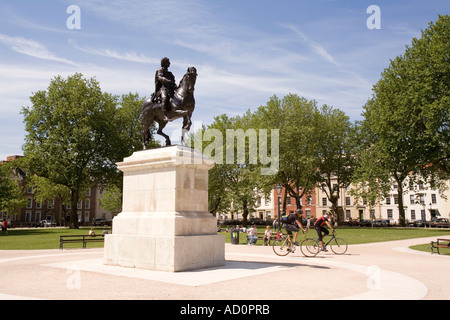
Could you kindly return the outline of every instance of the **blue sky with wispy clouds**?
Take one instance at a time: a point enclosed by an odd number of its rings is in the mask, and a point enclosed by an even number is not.
[[[116,94],[136,92],[141,96],[150,96],[154,89],[154,74],[164,56],[171,58],[171,69],[178,82],[189,66],[195,66],[199,74],[195,92],[196,104],[193,120],[206,124],[212,123],[214,116],[224,113],[234,116],[263,105],[274,95],[281,97],[291,92],[343,110],[354,120],[360,120],[363,106],[372,93],[371,89],[390,60],[403,53],[406,45],[441,14],[450,13],[450,0],[413,0],[409,1],[375,0],[165,0],[1,0],[0,7],[0,161],[9,155],[22,154],[21,148],[25,134],[21,107],[30,105],[29,97],[33,92],[46,89],[51,79],[57,75],[67,76],[79,71],[86,77],[96,77],[104,91]],[[366,12],[369,5],[377,5],[380,9],[381,29],[369,29],[366,22],[372,15]],[[80,7],[80,29],[68,29],[66,22],[72,15],[66,10],[71,4]],[[182,124],[175,122],[168,126],[168,131],[177,129]]]

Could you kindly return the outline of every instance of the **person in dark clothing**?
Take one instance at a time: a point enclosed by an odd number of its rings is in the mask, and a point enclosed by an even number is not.
[[[288,234],[292,236],[292,232],[295,232],[294,237],[293,243],[296,245],[299,245],[296,240],[297,240],[298,233],[300,229],[304,232],[306,231],[303,226],[301,222],[300,218],[303,212],[299,209],[298,208],[295,214],[293,213],[288,216],[282,226],[286,231]]]
[[[327,224],[330,229],[334,230],[331,225],[331,224],[328,219],[329,217],[328,213],[325,213],[323,216],[316,220],[314,227],[315,228],[318,235],[318,239],[321,246],[321,250],[325,252],[325,248],[323,246],[323,237],[325,234],[325,236],[329,234],[329,232],[324,226],[324,224]]]

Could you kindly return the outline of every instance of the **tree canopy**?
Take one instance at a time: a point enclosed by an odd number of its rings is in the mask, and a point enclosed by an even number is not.
[[[70,191],[71,215],[70,227],[78,227],[77,202],[86,189],[95,184],[105,184],[113,178],[117,177],[117,169],[115,163],[123,160],[124,156],[128,156],[138,147],[140,140],[140,135],[135,132],[140,130],[139,120],[140,108],[142,101],[137,95],[127,95],[122,97],[121,102],[118,97],[111,94],[102,92],[99,83],[93,78],[85,80],[81,74],[77,73],[64,79],[60,75],[51,80],[47,90],[35,92],[30,98],[32,106],[23,108],[26,136],[23,148],[28,170],[32,173],[45,178],[55,184],[67,187]]]
[[[411,46],[407,47],[404,54],[393,59],[373,89],[374,94],[364,107],[364,119],[361,124],[361,140],[360,167],[358,171],[360,182],[362,177],[385,187],[381,188],[373,187],[379,193],[388,190],[386,186],[387,181],[391,176],[398,186],[400,224],[405,225],[405,214],[402,196],[407,177],[418,172],[426,179],[434,179],[436,174],[448,174],[450,156],[449,144],[450,97],[449,93],[450,77],[450,16],[440,16],[436,23],[431,23],[419,39],[413,38]]]

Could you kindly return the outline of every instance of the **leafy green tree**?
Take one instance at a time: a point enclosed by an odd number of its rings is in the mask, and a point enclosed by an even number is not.
[[[54,217],[59,224],[64,220],[66,216],[69,211],[70,197],[70,189],[63,185],[54,183],[47,178],[38,176],[33,174],[27,177],[27,186],[33,186],[33,193],[35,198],[37,202],[43,203],[50,200],[58,199],[61,207],[62,216],[58,217]]]
[[[85,80],[81,74],[77,73],[64,79],[60,75],[51,80],[47,90],[35,92],[30,98],[32,106],[23,108],[26,135],[23,149],[29,171],[54,183],[67,187],[70,191],[71,214],[70,219],[70,227],[78,228],[77,207],[77,202],[86,189],[95,184],[105,184],[110,178],[117,178],[117,169],[115,163],[123,160],[124,156],[129,156],[136,147],[135,135],[131,133],[135,124],[132,118],[128,118],[128,112],[121,111],[117,96],[102,92],[99,83],[93,78]],[[123,101],[133,100],[138,105],[136,96],[130,96]],[[135,130],[141,130],[139,125]]]
[[[403,77],[407,83],[407,91],[397,93],[403,96],[410,96],[409,104],[410,110],[417,114],[417,121],[412,129],[417,129],[423,133],[422,143],[418,159],[422,172],[431,170],[447,178],[450,174],[450,132],[449,128],[450,118],[450,15],[440,15],[435,23],[430,22],[428,28],[423,30],[420,39],[413,38],[411,46],[406,48],[403,59],[407,65],[407,72],[396,75]]]
[[[24,207],[26,204],[26,200],[23,194],[23,190],[19,184],[19,180],[24,178],[18,173],[19,168],[18,168],[12,163],[5,162],[5,163],[0,164],[0,213],[7,212],[8,214],[12,214],[21,207]]]
[[[301,201],[302,197],[311,193],[315,186],[316,182],[317,155],[316,148],[316,138],[314,135],[314,119],[317,108],[315,101],[309,101],[304,98],[294,94],[288,94],[281,100],[275,96],[271,98],[265,106],[261,106],[255,113],[254,116],[260,128],[279,129],[279,168],[276,174],[272,176],[271,187],[276,183],[280,183],[286,190],[285,196],[289,195],[294,198],[298,208],[302,208]],[[283,201],[283,211],[286,211],[286,201]]]
[[[260,167],[257,161],[251,157],[253,142],[257,139],[256,132],[252,126],[251,113],[248,112],[244,115],[231,118],[224,114],[215,118],[213,123],[207,127],[202,128],[201,132],[195,133],[193,138],[195,147],[201,144],[202,152],[207,155],[212,157],[216,160],[216,164],[209,172],[209,201],[211,213],[222,212],[241,212],[243,217],[243,224],[246,225],[249,214],[254,210],[258,193],[263,192],[264,188],[261,181]],[[250,138],[246,136],[249,132],[252,133]],[[202,138],[200,142],[194,140]]]
[[[98,201],[100,201],[100,207],[101,207],[105,210],[110,212],[114,214],[120,213],[122,208],[122,189],[116,185],[112,184],[111,184],[104,190],[102,198]]]
[[[316,121],[314,127],[314,136],[316,140],[317,164],[317,184],[326,194],[328,199],[331,203],[331,210],[335,216],[341,220],[345,217],[339,217],[338,202],[341,188],[347,188],[351,183],[356,163],[355,157],[356,139],[356,131],[348,116],[343,111],[324,105],[316,112]]]
[[[429,28],[423,31],[420,39],[414,38],[411,46],[406,48],[404,55],[396,57],[384,71],[381,78],[373,88],[374,94],[364,107],[363,120],[360,127],[362,145],[359,155],[361,166],[355,179],[361,181],[361,177],[373,177],[371,181],[386,185],[388,177],[392,177],[398,186],[399,218],[400,225],[405,225],[405,212],[403,204],[403,196],[410,174],[420,172],[426,179],[435,179],[437,173],[448,173],[449,149],[450,136],[448,127],[450,111],[449,106],[450,62],[450,17],[441,15],[436,23],[430,23]],[[371,189],[376,193],[387,189],[385,186]]]

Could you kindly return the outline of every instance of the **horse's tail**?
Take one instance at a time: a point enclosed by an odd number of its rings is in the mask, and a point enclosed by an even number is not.
[[[151,130],[148,129],[152,126],[152,125],[155,119],[155,115],[152,111],[153,107],[153,103],[150,97],[143,102],[142,109],[142,140],[143,148],[146,149],[146,144],[151,141],[152,137]]]

